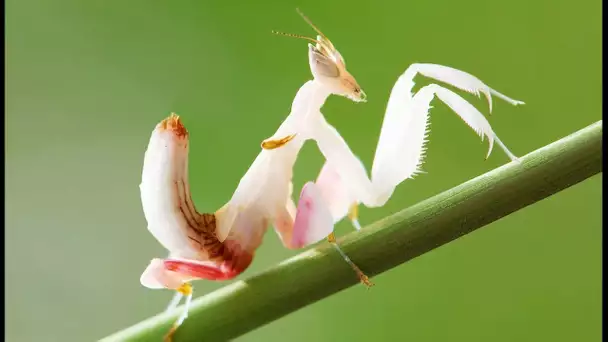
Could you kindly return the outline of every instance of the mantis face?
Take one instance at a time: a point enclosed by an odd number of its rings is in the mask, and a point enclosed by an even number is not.
[[[315,79],[326,87],[333,94],[346,97],[356,102],[366,102],[366,95],[354,77],[346,70],[345,61],[339,52],[325,35],[298,9],[300,15],[318,34],[316,39],[304,36],[293,34],[289,34],[273,31],[274,33],[291,37],[304,39],[316,44],[308,44],[309,50],[309,63],[311,71]]]
[[[366,102],[366,97],[365,93],[356,80],[346,69],[344,61],[341,55],[331,44],[328,39],[318,35],[318,43],[315,45],[309,44],[309,62],[311,71],[315,79],[324,85],[334,94],[346,97],[356,102]]]

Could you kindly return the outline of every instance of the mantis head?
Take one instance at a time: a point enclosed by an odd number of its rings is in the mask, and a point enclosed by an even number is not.
[[[326,86],[334,94],[346,97],[356,102],[366,102],[366,95],[355,79],[346,69],[344,60],[336,49],[329,50],[323,45],[320,46],[321,40],[315,46],[309,43],[309,62],[312,73],[315,79]],[[319,35],[318,39],[323,39]]]
[[[273,31],[276,34],[307,40],[315,44],[309,43],[309,62],[311,71],[315,79],[325,86],[334,94],[346,97],[356,102],[366,102],[366,95],[356,80],[346,69],[345,61],[339,52],[325,35],[299,10],[297,11],[302,17],[318,34],[316,39],[294,34],[289,34]]]

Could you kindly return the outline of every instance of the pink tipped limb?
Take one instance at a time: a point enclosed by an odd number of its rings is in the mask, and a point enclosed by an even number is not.
[[[221,265],[211,264],[205,264],[200,262],[194,261],[170,259],[164,260],[164,265],[167,270],[174,272],[196,279],[201,279],[219,281],[230,280],[242,273],[242,270]],[[252,261],[252,256],[248,258]]]
[[[322,197],[321,193],[316,184],[312,182],[309,182],[304,185],[298,202],[296,216],[293,228],[292,245],[296,248],[301,248],[320,241],[333,232],[334,225],[334,221],[328,206]]]
[[[188,316],[189,308],[191,304],[193,289],[189,282],[192,280],[201,279],[214,280],[218,281],[231,279],[235,277],[243,271],[243,267],[247,267],[253,258],[247,254],[241,254],[238,268],[227,266],[225,263],[221,264],[216,264],[209,262],[203,262],[192,260],[187,260],[172,258],[162,259],[154,259],[146,270],[142,276],[142,283],[148,287],[157,288],[161,287],[174,289],[176,293],[172,300],[165,311],[170,312],[176,310],[179,303],[184,296],[185,298],[185,304],[178,318],[164,338],[166,342],[172,341],[173,336],[177,330]]]
[[[412,64],[397,81],[390,94],[375,154],[370,177],[359,159],[355,156],[337,130],[321,116],[313,122],[314,128],[309,131],[327,162],[347,186],[356,203],[361,203],[368,207],[379,207],[384,205],[392,195],[396,187],[402,182],[421,172],[420,168],[424,159],[429,128],[429,112],[431,101],[436,98],[443,102],[483,139],[488,137],[489,147],[486,157],[491,153],[495,141],[513,162],[519,160],[499,139],[482,113],[456,93],[437,84],[431,84],[423,87],[416,93],[412,93],[414,83],[413,78],[418,73],[452,85],[463,90],[476,94],[485,93],[489,100],[493,94],[515,106],[524,102],[511,99],[495,91],[470,74],[448,67],[430,64]]]
[[[361,228],[358,218],[358,203],[355,196],[349,192],[347,185],[333,167],[326,162],[323,166],[319,174],[315,183],[321,193],[322,197],[329,207],[335,223],[339,222],[343,217],[347,216],[356,230],[360,230]]]

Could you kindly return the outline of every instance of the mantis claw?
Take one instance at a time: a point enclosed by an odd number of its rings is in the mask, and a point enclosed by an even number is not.
[[[368,276],[361,272],[358,272],[358,275],[361,283],[365,285],[368,289],[374,286],[374,285],[375,284],[370,281]]]
[[[266,150],[272,150],[283,146],[295,138],[296,134],[292,134],[280,139],[270,140],[266,140],[261,143],[261,147]]]
[[[163,340],[165,342],[172,342],[173,340],[173,336],[175,333],[178,327],[175,323],[164,337]]]

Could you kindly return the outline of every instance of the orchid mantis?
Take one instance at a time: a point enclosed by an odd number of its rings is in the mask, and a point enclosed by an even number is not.
[[[192,200],[188,180],[189,133],[178,116],[173,114],[159,123],[153,131],[145,154],[140,189],[143,210],[151,233],[169,252],[168,258],[153,258],[139,280],[148,288],[178,291],[167,310],[173,310],[184,295],[187,304],[167,336],[168,340],[187,316],[193,289],[190,282],[197,279],[226,280],[236,277],[249,266],[268,226],[272,224],[284,246],[291,249],[301,248],[327,238],[356,272],[362,282],[371,287],[368,277],[338,248],[333,235],[334,224],[348,215],[356,229],[360,229],[355,210],[360,202],[371,208],[381,206],[390,198],[396,186],[419,171],[423,156],[430,100],[436,96],[447,104],[482,137],[488,137],[491,151],[495,140],[513,160],[517,159],[497,137],[482,114],[455,93],[434,84],[424,87],[416,95],[411,94],[414,74],[419,73],[476,94],[483,93],[491,104],[491,94],[515,104],[521,104],[488,87],[472,75],[447,67],[429,64],[414,64],[400,77],[391,93],[375,156],[370,180],[362,163],[350,150],[335,128],[326,122],[320,110],[329,95],[334,94],[346,97],[356,102],[365,102],[365,94],[355,79],[346,69],[344,60],[327,37],[302,15],[318,34],[317,39],[295,36],[315,42],[308,47],[309,62],[314,79],[305,83],[298,91],[292,103],[291,112],[272,137],[262,142],[262,150],[240,181],[231,199],[215,213],[198,213]],[[297,208],[292,199],[292,181],[293,169],[298,153],[305,141],[310,139],[315,140],[326,161],[316,181],[306,183],[301,192]]]

